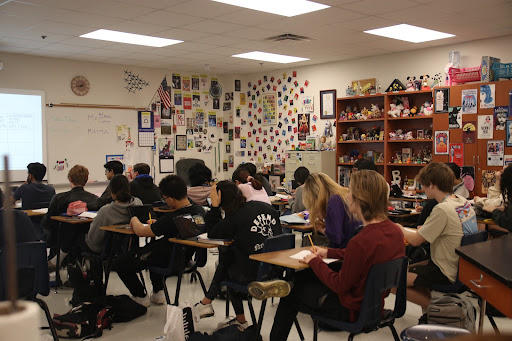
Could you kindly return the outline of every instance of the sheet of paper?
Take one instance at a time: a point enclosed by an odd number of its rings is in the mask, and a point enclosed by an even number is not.
[[[37,209],[31,210],[35,213],[46,213],[48,212],[48,208],[39,208],[41,209]]]
[[[301,260],[305,258],[305,257],[311,254],[311,251],[307,250],[303,250],[289,257],[294,259]],[[327,264],[337,261],[337,259],[326,258],[322,260],[325,261],[323,262]]]
[[[94,219],[97,215],[97,213],[95,212],[86,211],[82,213],[78,216],[82,217]]]

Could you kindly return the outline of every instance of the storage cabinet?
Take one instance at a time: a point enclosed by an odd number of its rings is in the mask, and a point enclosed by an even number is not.
[[[335,174],[336,164],[335,151],[286,151],[287,156],[285,160],[285,177],[287,181],[293,180],[294,178],[293,174],[297,168],[302,166],[308,168],[310,173],[323,172],[335,180]]]

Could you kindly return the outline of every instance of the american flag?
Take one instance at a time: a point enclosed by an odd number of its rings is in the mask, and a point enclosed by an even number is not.
[[[164,105],[164,108],[167,109],[171,107],[171,101],[170,94],[169,90],[170,90],[167,84],[166,78],[165,76],[159,87],[157,91],[161,100]]]

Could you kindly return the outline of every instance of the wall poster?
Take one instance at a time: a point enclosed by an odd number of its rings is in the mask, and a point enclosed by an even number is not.
[[[266,94],[262,95],[262,110],[263,120],[262,124],[265,125],[273,125],[277,124],[276,103],[276,94]]]

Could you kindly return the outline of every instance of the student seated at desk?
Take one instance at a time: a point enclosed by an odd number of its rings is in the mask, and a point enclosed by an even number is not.
[[[140,199],[132,196],[129,190],[129,180],[123,175],[119,174],[112,177],[109,184],[112,200],[112,202],[102,207],[97,213],[97,215],[91,223],[89,231],[85,237],[85,241],[88,247],[92,252],[101,253],[103,249],[107,231],[101,230],[100,227],[105,226],[121,224],[126,224],[130,222],[131,215],[127,207],[138,206],[143,205]]]
[[[114,176],[119,174],[123,174],[124,165],[120,161],[116,160],[112,160],[104,164],[105,171],[105,175],[107,180],[111,181]],[[104,191],[98,200],[98,209],[107,204],[113,201],[111,194],[111,184],[109,181],[109,184]]]
[[[499,186],[502,196],[504,200],[504,204],[497,206],[487,204],[483,206],[483,209],[488,212],[492,213],[492,218],[495,224],[504,229],[510,232],[512,231],[512,207],[511,203],[512,199],[512,168],[509,164],[503,171],[500,177],[499,182]]]
[[[289,197],[288,202],[290,206],[290,213],[296,213],[301,212],[306,210],[305,206],[303,202],[303,196],[304,184],[310,174],[309,170],[305,167],[301,166],[296,169],[294,173],[294,180],[300,185],[295,190],[294,196]]]
[[[253,177],[257,174],[261,174],[262,173],[257,173],[257,166],[252,163],[242,163],[244,164],[240,164],[237,168],[241,168],[246,170],[248,171],[250,176]],[[266,177],[263,176],[262,181],[263,188],[264,188],[268,196],[272,196],[273,192],[270,184]]]
[[[132,299],[138,303],[147,307],[152,302],[156,304],[164,304],[166,301],[163,289],[162,276],[150,272],[150,276],[153,287],[153,292],[149,298],[146,292],[145,288],[138,278],[137,273],[149,266],[166,267],[169,263],[170,255],[173,245],[167,239],[178,236],[178,229],[173,219],[178,216],[186,214],[191,214],[195,221],[202,220],[205,213],[203,207],[189,203],[187,196],[187,188],[184,180],[175,175],[170,175],[165,177],[160,181],[159,186],[163,199],[168,206],[177,210],[164,215],[147,226],[136,217],[131,218],[130,225],[134,230],[135,234],[140,237],[156,237],[163,236],[163,238],[152,241],[142,248],[133,250],[127,254],[118,257],[115,262],[118,275],[129,290],[132,295]]]
[[[70,191],[57,194],[53,197],[47,212],[41,222],[41,226],[48,232],[47,237],[47,246],[51,248],[56,246],[58,227],[60,223],[49,217],[65,214],[70,203],[77,201],[81,201],[87,203],[87,210],[92,211],[97,211],[97,196],[83,189],[88,180],[89,172],[87,168],[81,165],[75,165],[68,171],[68,177],[71,187]],[[61,246],[64,251],[68,252],[70,247],[78,244],[83,233],[77,228],[70,228],[61,230]]]
[[[430,242],[431,259],[425,264],[418,263],[410,267],[407,278],[408,291],[407,296],[408,300],[421,306],[425,312],[427,307],[431,300],[430,287],[435,284],[446,285],[454,283],[457,275],[459,258],[455,252],[455,248],[459,247],[464,233],[463,227],[476,226],[476,216],[465,198],[453,194],[454,174],[448,166],[442,163],[432,162],[421,169],[416,180],[421,184],[428,198],[434,199],[438,202],[425,222],[416,232],[407,230],[400,225],[407,241],[413,246],[417,246],[425,242]]]
[[[263,176],[259,174],[255,174],[254,177],[250,176],[249,172],[242,168],[237,168],[232,175],[232,179],[238,186],[247,201],[260,201],[271,205],[270,199],[262,185]]]
[[[28,173],[27,179],[25,183],[17,189],[13,195],[13,202],[22,199],[22,204],[21,209],[26,210],[47,207],[55,194],[55,189],[52,187],[42,183],[42,181],[46,173],[46,166],[37,162],[35,163],[31,163],[27,165]]]
[[[187,191],[188,198],[194,203],[198,205],[204,206],[208,206],[207,198],[209,197],[212,180],[212,172],[207,166],[197,163],[190,167],[188,171],[188,175],[190,182],[191,187],[188,188]]]
[[[233,240],[233,245],[220,251],[219,258],[219,263],[206,296],[194,306],[193,312],[196,317],[203,318],[213,316],[214,311],[211,303],[219,293],[221,289],[220,285],[223,280],[231,279],[241,283],[249,283],[255,279],[258,271],[258,262],[249,259],[250,254],[259,253],[263,249],[266,239],[282,233],[278,212],[270,205],[257,201],[247,202],[237,185],[230,181],[222,181],[212,187],[210,196],[213,208],[206,214],[206,226],[209,238]],[[241,295],[237,292],[230,292],[230,297],[237,317],[225,324],[221,322],[219,329],[235,323],[245,329],[248,325],[245,318]],[[222,219],[220,208],[225,212],[225,219]]]
[[[156,202],[161,201],[161,196],[160,191],[157,186],[153,182],[153,178],[149,175],[150,171],[149,165],[143,163],[139,163],[133,166],[133,172],[134,180],[130,184],[130,191],[132,195],[138,198],[145,204],[152,204]]]
[[[13,209],[11,210],[13,217],[14,221],[15,243],[17,244],[27,242],[35,241],[37,240],[35,232],[33,228],[32,223],[27,215],[23,212],[19,210]],[[4,217],[4,207],[3,209],[4,200],[3,193],[0,188],[0,248],[5,248],[5,240]]]
[[[402,232],[399,227],[387,218],[387,187],[385,179],[377,171],[363,170],[353,174],[350,181],[350,189],[346,196],[347,206],[351,214],[362,220],[364,226],[360,232],[349,241],[346,249],[328,249],[316,247],[309,256],[305,257],[301,262],[308,264],[311,268],[295,273],[293,288],[288,296],[281,298],[276,313],[270,336],[270,341],[282,341],[287,339],[295,318],[299,311],[309,314],[317,314],[335,319],[354,322],[357,318],[362,304],[368,273],[373,265],[405,256]],[[283,292],[289,291],[288,282],[282,281],[271,281],[260,283],[256,282],[249,285],[249,291],[256,299],[264,299],[270,289],[278,289]],[[321,259],[329,257],[343,260],[342,266],[339,272],[332,271]]]
[[[356,228],[362,224],[354,218],[347,209],[347,197],[349,190],[339,185],[327,175],[323,173],[312,173],[305,182],[304,186],[303,199],[305,206],[309,212],[309,217],[310,221],[318,231],[325,235],[329,240],[329,247],[344,248],[352,237]]]

